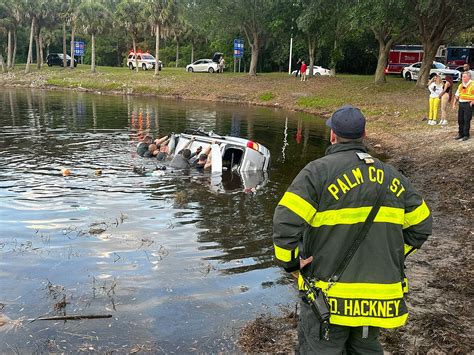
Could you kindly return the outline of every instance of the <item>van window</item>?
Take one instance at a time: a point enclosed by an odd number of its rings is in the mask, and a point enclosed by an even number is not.
[[[230,170],[235,167],[239,166],[243,157],[244,152],[241,148],[233,147],[228,147],[230,148],[226,148],[222,159],[222,167],[226,167]]]
[[[133,55],[129,55],[128,59],[133,59]]]
[[[138,60],[141,60],[142,59],[140,55],[137,56]]]

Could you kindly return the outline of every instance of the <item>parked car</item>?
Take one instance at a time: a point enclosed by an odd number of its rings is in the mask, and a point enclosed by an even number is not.
[[[186,66],[186,71],[191,72],[206,72],[213,73],[218,71],[218,64],[214,62],[210,59],[202,59],[198,60],[193,63]]]
[[[457,70],[450,69],[443,64],[439,62],[434,61],[431,68],[430,73],[430,79],[436,74],[440,75],[443,80],[447,75],[451,76],[454,82],[459,81],[460,77],[460,72]],[[420,70],[422,62],[418,62],[408,66],[403,69],[402,74],[403,78],[409,81],[418,79],[418,74]]]
[[[49,67],[50,67],[54,65],[63,66],[63,53],[51,53],[47,55],[46,62]],[[71,61],[71,57],[70,56],[66,54],[67,66],[70,66]],[[78,66],[77,65],[77,61],[78,60],[74,59],[74,67]]]
[[[155,57],[148,53],[142,53],[138,52],[137,55],[138,67],[142,69],[142,70],[155,69]],[[128,57],[127,60],[127,66],[132,70],[136,68],[136,64],[134,52],[130,52]],[[159,64],[158,70],[161,70],[163,66],[162,62],[158,59],[158,66]]]
[[[176,153],[182,150],[194,136],[194,140],[188,148],[193,152],[200,146],[204,149],[214,142],[219,144],[217,148],[220,155],[215,156],[214,149],[212,155],[213,173],[219,173],[223,171],[249,172],[256,171],[266,171],[270,163],[270,153],[268,149],[261,144],[242,138],[230,136],[224,136],[218,135],[212,132],[206,132],[199,130],[188,130],[180,134],[173,134],[169,145],[170,154]],[[215,170],[215,166],[219,166],[220,171]],[[218,161],[214,161],[217,157]]]
[[[328,69],[326,69],[320,66],[313,66],[313,75],[316,76],[329,76],[330,74],[330,70]],[[308,67],[306,71],[306,75],[309,75],[309,64]],[[290,74],[292,75],[296,75],[296,70],[295,70]]]

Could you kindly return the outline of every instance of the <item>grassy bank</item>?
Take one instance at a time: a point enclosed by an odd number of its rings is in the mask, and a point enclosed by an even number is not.
[[[23,74],[24,66],[18,65],[14,71],[0,76],[0,86],[20,86],[46,88],[59,88],[106,92],[117,94],[132,94],[166,96],[191,99],[226,101],[236,101],[255,104],[274,106],[295,110],[300,110],[315,113],[326,113],[347,102],[361,107],[369,117],[391,114],[403,119],[413,119],[423,115],[425,95],[424,91],[415,89],[414,84],[405,81],[398,77],[388,77],[388,84],[383,86],[373,85],[371,76],[339,75],[335,78],[323,77],[315,77],[304,83],[284,73],[265,73],[253,78],[244,73],[233,73],[227,72],[223,74],[188,73],[182,68],[164,68],[158,77],[153,76],[153,71],[141,71],[137,72],[124,68],[99,67],[96,74],[90,73],[89,66],[81,65],[73,70],[57,67],[38,69],[33,68],[31,73]]]

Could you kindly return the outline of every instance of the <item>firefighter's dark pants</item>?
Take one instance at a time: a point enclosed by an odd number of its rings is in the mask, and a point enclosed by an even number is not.
[[[320,339],[320,323],[311,309],[306,303],[300,301],[300,313],[298,327],[298,345],[296,351],[297,354],[310,354],[325,355],[348,354],[378,354],[383,355],[383,350],[378,338],[380,328],[373,327],[369,327],[368,337],[364,339],[362,336],[362,327],[350,327],[334,325],[330,325],[329,336],[329,341]]]
[[[470,133],[470,126],[472,118],[473,112],[473,108],[471,107],[469,102],[460,102],[459,105],[458,115],[459,135],[461,137],[469,137]]]

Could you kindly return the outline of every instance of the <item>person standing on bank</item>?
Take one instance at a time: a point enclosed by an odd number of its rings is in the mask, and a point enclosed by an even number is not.
[[[371,353],[384,354],[378,338],[380,328],[395,328],[405,325],[408,314],[404,296],[408,289],[404,268],[405,258],[421,247],[432,231],[432,219],[430,211],[423,199],[406,178],[394,168],[369,155],[363,143],[366,121],[359,109],[346,105],[335,111],[326,124],[331,128],[330,140],[331,144],[324,157],[310,162],[296,177],[283,196],[275,210],[273,222],[273,236],[275,256],[278,264],[298,278],[298,286],[303,295],[300,308],[298,332],[299,340],[297,354],[340,354],[344,351],[361,354]],[[314,299],[326,301],[317,303]]]
[[[474,101],[474,83],[472,80],[471,75],[469,71],[462,72],[462,81],[457,90],[455,95],[455,99],[453,102],[453,109],[455,109],[456,102],[459,101],[458,118],[458,122],[459,128],[458,135],[454,139],[461,141],[467,141],[470,137],[470,125],[472,118],[474,107],[473,109]]]
[[[301,73],[301,68],[302,62],[301,58],[299,58],[296,64],[296,72],[295,77],[297,78]]]
[[[301,66],[301,81],[306,81],[306,74],[307,66],[305,62],[306,61],[302,61]]]
[[[439,97],[441,101],[441,119],[439,123],[441,126],[445,126],[448,124],[447,117],[447,109],[452,100],[452,95],[453,81],[452,76],[448,75],[445,78],[445,83],[444,81],[443,89],[439,96]]]
[[[429,114],[428,125],[437,125],[437,120],[438,110],[440,102],[440,95],[443,90],[443,85],[440,75],[435,74],[428,84],[428,88],[430,93],[429,100]]]

